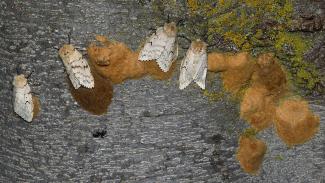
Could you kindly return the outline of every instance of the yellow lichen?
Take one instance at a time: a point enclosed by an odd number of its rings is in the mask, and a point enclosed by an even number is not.
[[[203,95],[207,97],[208,97],[209,101],[218,101],[224,98],[226,94],[224,94],[226,93],[222,91],[220,92],[216,92],[212,91],[212,92],[207,90],[206,88],[203,92]]]
[[[308,39],[302,37],[302,34],[293,33],[286,31],[291,24],[293,11],[293,4],[291,0],[277,1],[279,0],[217,0],[214,4],[204,1],[187,1],[191,11],[195,11],[199,17],[206,17],[209,25],[207,29],[208,39],[208,44],[215,44],[214,35],[222,35],[227,40],[233,42],[239,50],[257,53],[268,51],[274,51],[276,57],[280,58],[280,62],[287,66],[287,69],[290,73],[294,85],[306,89],[312,90],[321,80],[319,72],[314,65],[306,62],[303,57],[304,53],[309,49]]]
[[[196,0],[187,0],[188,7],[190,8],[191,12],[195,12],[199,7],[199,3],[198,5],[199,2]]]
[[[245,131],[240,135],[242,136],[250,138],[248,137],[254,137],[258,134],[258,130],[257,132],[254,128],[247,128],[249,129],[245,129]]]

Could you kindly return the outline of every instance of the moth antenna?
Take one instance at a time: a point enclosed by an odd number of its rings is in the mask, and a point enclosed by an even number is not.
[[[16,74],[18,75],[23,74],[23,71],[21,67],[21,61],[18,61],[18,62],[15,68],[16,70]]]
[[[20,68],[20,64],[19,62],[16,66],[16,74],[19,75],[23,73],[21,67]]]
[[[86,48],[77,46],[74,46],[76,50],[77,50],[82,53],[83,58],[86,54],[87,56],[87,52]]]
[[[156,31],[158,29],[151,27],[148,29],[151,31]]]
[[[35,92],[30,92],[31,94],[39,96],[39,93]]]
[[[184,35],[177,35],[177,37],[184,38],[185,39],[190,43],[193,41]]]
[[[71,33],[69,33],[68,36],[68,44],[71,44]]]
[[[33,73],[34,71],[34,70],[30,72],[32,73],[29,73],[26,77],[26,79],[29,79]]]
[[[41,86],[41,83],[37,82],[39,81],[34,81],[33,80],[32,85],[37,87]]]
[[[207,45],[207,49],[208,48],[218,45],[220,42],[220,37],[217,42],[215,44]]]
[[[203,41],[206,42],[208,41],[208,36],[207,31],[203,31],[205,32],[201,34],[203,35],[201,36]]]
[[[185,21],[185,19],[181,19],[177,21],[176,26],[183,25]]]
[[[209,48],[217,45],[215,42],[215,44],[209,45],[206,46]]]
[[[82,52],[82,57],[85,58],[86,58],[87,54],[85,51],[83,54]]]
[[[182,46],[181,48],[186,50],[189,49],[189,46]]]
[[[58,51],[59,51],[59,46],[53,46],[52,48]]]

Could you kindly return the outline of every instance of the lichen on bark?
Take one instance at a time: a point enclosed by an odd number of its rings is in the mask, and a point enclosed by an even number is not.
[[[205,17],[207,26],[206,25],[207,41],[208,45],[212,45],[218,40],[214,39],[220,35],[226,41],[230,41],[234,46],[233,51],[247,51],[255,55],[265,52],[273,52],[276,56],[289,72],[290,79],[294,86],[303,90],[312,91],[315,87],[321,83],[320,73],[312,63],[308,63],[304,58],[304,54],[311,48],[311,40],[300,32],[291,32],[293,19],[294,7],[292,0],[286,0],[282,1],[276,0],[231,0],[227,1],[223,0],[213,1],[208,1],[188,0],[187,5],[190,19],[197,17]],[[321,93],[323,91],[317,91]]]

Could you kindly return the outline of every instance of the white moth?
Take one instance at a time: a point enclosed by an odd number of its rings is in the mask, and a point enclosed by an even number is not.
[[[30,87],[27,82],[27,80],[24,75],[20,74],[22,75],[16,75],[14,78],[13,84],[14,88],[14,111],[21,117],[28,122],[31,122],[34,116],[34,109],[33,96],[32,96]]]
[[[59,54],[65,66],[67,72],[69,76],[71,82],[75,89],[77,89],[81,86],[88,88],[93,88],[94,86],[94,79],[92,74],[91,73],[90,68],[87,62],[83,57],[81,53],[75,49],[73,45],[69,44],[65,44],[59,51]]]
[[[155,61],[159,64],[158,65],[162,71],[167,72],[175,59],[177,58],[178,52],[178,47],[176,43],[176,37],[177,31],[176,24],[173,22],[169,23],[165,23],[164,27],[161,27],[157,28],[156,32],[149,37],[146,42],[139,55],[139,60],[142,61],[157,60]]]
[[[189,84],[193,81],[199,85],[202,89],[205,89],[205,82],[207,70],[207,50],[206,52],[207,45],[203,41],[197,40],[196,41],[192,41],[191,45],[187,52],[185,57],[182,61],[180,71],[179,84],[180,82],[179,88],[182,89],[186,88]]]

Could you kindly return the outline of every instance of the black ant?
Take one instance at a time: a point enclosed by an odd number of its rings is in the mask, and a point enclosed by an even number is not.
[[[105,134],[106,136],[107,131],[105,130],[97,130],[92,134],[94,138],[100,138],[98,137],[104,138]]]

